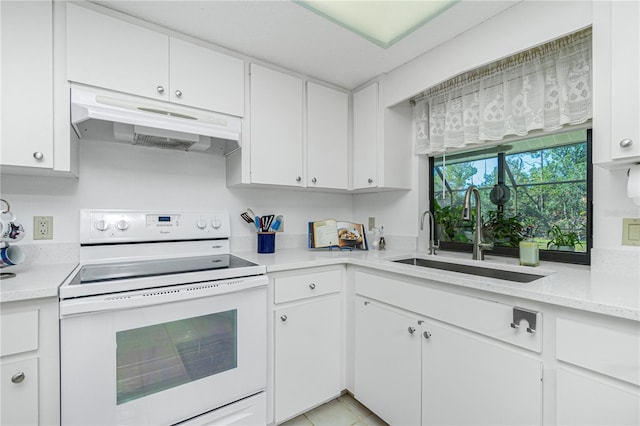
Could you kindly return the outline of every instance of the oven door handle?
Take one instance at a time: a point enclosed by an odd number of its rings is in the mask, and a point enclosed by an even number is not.
[[[255,290],[265,290],[268,280],[264,274],[260,276],[248,277],[233,280],[211,281],[192,284],[188,284],[111,294],[60,300],[60,318],[64,319],[73,316],[84,315],[107,311],[121,310],[206,297],[222,295]]]

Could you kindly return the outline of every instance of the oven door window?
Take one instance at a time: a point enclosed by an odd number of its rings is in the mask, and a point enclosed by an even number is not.
[[[121,404],[226,371],[236,368],[238,363],[237,309],[116,332],[117,352],[116,356],[117,382],[117,405]]]

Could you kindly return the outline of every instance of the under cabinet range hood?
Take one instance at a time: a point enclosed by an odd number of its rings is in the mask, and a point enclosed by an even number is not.
[[[240,147],[241,120],[240,118],[156,100],[149,99],[96,88],[71,84],[71,124],[80,138],[86,137],[103,139],[140,146],[178,150],[182,151],[209,152],[220,151],[227,155]]]

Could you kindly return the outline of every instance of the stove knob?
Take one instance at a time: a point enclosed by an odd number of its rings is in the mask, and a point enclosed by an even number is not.
[[[200,218],[196,223],[197,228],[202,230],[206,228],[207,224],[207,221],[204,219]]]
[[[211,224],[214,229],[219,229],[221,226],[221,222],[219,218],[214,218],[213,220],[212,218]]]
[[[103,220],[98,220],[95,224],[95,228],[100,231],[106,231],[109,227],[109,223],[102,219]]]
[[[119,230],[123,231],[128,229],[129,225],[127,221],[123,220],[121,220],[117,222],[116,226]]]

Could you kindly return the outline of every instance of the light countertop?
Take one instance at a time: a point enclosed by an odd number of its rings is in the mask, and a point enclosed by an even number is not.
[[[357,265],[418,278],[422,278],[447,284],[562,306],[611,316],[640,321],[640,278],[636,275],[610,273],[591,270],[588,266],[574,265],[542,261],[539,267],[523,267],[518,265],[518,259],[495,256],[487,256],[487,261],[472,261],[468,253],[439,252],[435,257],[420,253],[393,250],[379,251],[315,251],[307,249],[282,249],[273,254],[258,254],[254,252],[238,252],[234,254],[267,267],[267,273],[330,265],[345,264]],[[390,260],[410,257],[425,257],[440,261],[447,261],[522,272],[531,274],[544,275],[544,277],[529,283],[519,283],[492,278],[476,276],[397,263]]]
[[[233,252],[234,254],[256,263],[265,265],[268,273],[323,266],[349,264],[425,279],[459,287],[484,291],[633,320],[640,321],[640,277],[633,274],[611,273],[601,268],[596,270],[583,266],[542,261],[539,267],[522,267],[517,264],[517,259],[487,255],[487,260],[481,262],[470,260],[470,253],[439,252],[435,260],[477,265],[543,275],[544,277],[529,283],[521,283],[395,263],[390,260],[413,257],[430,257],[423,253],[396,250],[376,251],[335,251],[300,249],[282,249],[273,254],[260,254],[250,251]],[[18,276],[0,281],[0,302],[58,296],[58,286],[78,267],[73,261],[52,264],[33,264],[4,268],[1,272],[14,272]]]
[[[58,296],[58,288],[62,283],[74,270],[78,263],[68,262],[63,263],[47,264],[24,264],[3,268],[0,272],[11,272],[16,274],[16,277],[0,280],[0,302],[9,302],[23,300]]]

